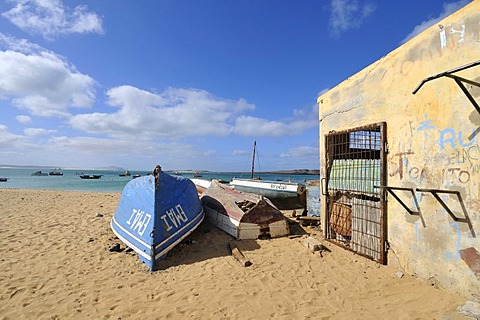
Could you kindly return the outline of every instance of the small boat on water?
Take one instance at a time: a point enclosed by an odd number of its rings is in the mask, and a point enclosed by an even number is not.
[[[131,175],[129,171],[128,170],[123,173],[118,175],[121,177],[128,176],[130,176]]]
[[[53,176],[63,176],[63,173],[59,171],[52,171],[48,173],[50,174],[48,175]]]
[[[138,178],[142,175],[138,174],[136,174],[132,176],[132,179]]]
[[[48,176],[48,173],[44,173],[41,171],[37,171],[31,174],[33,176]]]
[[[207,219],[219,228],[237,239],[255,239],[265,237],[272,238],[285,236],[289,234],[289,226],[285,217],[280,211],[269,199],[255,194],[240,192],[218,182],[219,181],[213,180],[210,186],[202,192],[201,201],[206,213]]]
[[[200,225],[204,218],[204,211],[193,182],[187,178],[168,175],[157,166],[152,175],[143,176],[130,181],[125,186],[117,208],[111,222],[111,227],[116,236],[126,245],[137,253],[141,261],[145,263],[151,271],[157,270],[159,261],[165,258],[168,252],[184,239]]]
[[[79,176],[81,177],[79,178],[84,179],[99,179],[103,176],[101,175],[90,175],[84,174]]]
[[[0,182],[7,182],[8,180],[8,178],[2,177],[0,177]]]

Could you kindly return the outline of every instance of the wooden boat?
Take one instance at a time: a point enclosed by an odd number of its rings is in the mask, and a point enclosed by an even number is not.
[[[304,208],[306,204],[306,186],[300,183],[279,181],[277,181],[233,178],[229,185],[234,189],[245,192],[253,193],[267,197],[278,207],[284,209]]]
[[[208,188],[204,190],[201,197],[201,201],[204,207],[208,219],[220,229],[231,235],[237,239],[255,239],[265,237],[269,237],[273,238],[278,237],[289,235],[289,227],[286,219],[279,209],[275,207],[271,201],[264,197],[254,194],[241,192],[237,190],[233,190],[229,186],[221,184],[217,181],[213,180]]]
[[[8,180],[8,178],[0,177],[0,182],[7,182]]]
[[[259,178],[254,179],[254,166],[256,146],[256,142],[254,142],[251,177],[251,179],[233,178],[230,184],[233,189],[245,192],[253,193],[264,196],[270,199],[278,208],[285,209],[305,208],[306,204],[306,188],[304,184],[300,183],[281,181],[275,181],[263,180]]]
[[[193,177],[195,178],[199,178],[203,176],[199,173],[195,171],[193,173]]]
[[[100,179],[102,175],[89,175],[83,174],[85,175],[80,175],[80,178],[83,179]]]
[[[153,174],[133,179],[126,184],[117,208],[111,222],[111,228],[118,238],[137,253],[141,261],[145,263],[151,271],[157,270],[159,261],[165,258],[168,252],[185,238],[200,225],[204,218],[204,211],[200,201],[194,183],[187,178],[171,176],[161,170],[160,166],[157,166]]]
[[[199,196],[211,185],[211,181],[210,180],[198,179],[194,179],[196,178],[190,180],[195,184],[197,191],[197,192],[199,195]]]
[[[33,176],[48,176],[48,173],[44,173],[41,171],[37,171],[31,174]]]

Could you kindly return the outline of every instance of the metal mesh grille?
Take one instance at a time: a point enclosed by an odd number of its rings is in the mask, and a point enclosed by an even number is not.
[[[373,187],[382,185],[381,151],[383,153],[381,131],[379,126],[374,126],[332,134],[327,135],[327,191],[328,197],[327,220],[328,226],[327,235],[330,240],[375,260],[382,260],[383,226],[383,220],[381,195],[382,191]]]

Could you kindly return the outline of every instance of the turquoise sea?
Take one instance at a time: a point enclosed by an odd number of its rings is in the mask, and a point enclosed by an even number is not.
[[[152,171],[130,171],[131,176],[118,176],[125,171],[95,170],[80,169],[70,170],[63,170],[39,168],[31,167],[33,168],[0,168],[0,177],[8,178],[8,182],[0,182],[0,188],[36,189],[49,190],[63,190],[80,191],[103,192],[121,192],[126,184],[131,180],[133,175],[147,175]],[[315,175],[293,175],[264,173],[256,173],[255,177],[259,176],[264,180],[270,180],[275,181],[280,180],[287,181],[300,182],[304,183],[307,180],[315,180],[320,178]],[[201,179],[209,180],[216,179],[228,182],[234,177],[241,178],[250,178],[250,173],[232,172],[201,172]],[[63,176],[32,176],[31,174],[39,170],[44,173],[48,173],[52,171],[59,171],[63,173]],[[103,175],[99,180],[85,180],[80,178],[80,174],[88,174]],[[166,172],[173,175],[176,173],[187,178],[194,178],[191,172]]]

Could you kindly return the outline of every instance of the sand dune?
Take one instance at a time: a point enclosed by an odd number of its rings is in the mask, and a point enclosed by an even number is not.
[[[176,247],[161,264],[162,271],[150,273],[132,251],[108,252],[109,247],[118,242],[110,228],[109,224],[120,197],[119,193],[96,193],[1,189],[0,195],[0,319],[62,319],[66,318],[87,319],[99,318],[108,319],[328,319],[465,319],[455,310],[466,301],[433,285],[407,275],[400,278],[396,273],[400,270],[393,266],[383,266],[323,241],[330,252],[312,253],[302,244],[302,238],[290,239],[286,237],[270,240],[234,241],[253,265],[244,268],[230,254],[227,245],[233,238],[205,222],[184,243]],[[320,238],[320,231],[305,226],[305,232]]]

